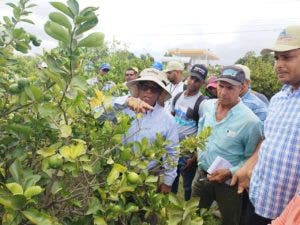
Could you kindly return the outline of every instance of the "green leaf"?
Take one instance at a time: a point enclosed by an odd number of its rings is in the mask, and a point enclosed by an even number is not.
[[[29,5],[25,7],[27,8],[31,8],[37,6],[37,4],[29,4]]]
[[[85,145],[83,143],[79,143],[76,145],[63,146],[60,150],[60,154],[65,158],[70,161],[73,161],[80,156],[86,153]]]
[[[25,190],[29,187],[32,186],[34,186],[41,178],[41,176],[36,174],[31,174],[33,175],[26,175],[25,177],[25,181],[23,182],[23,186]]]
[[[20,162],[17,158],[17,160],[15,160],[13,164],[9,167],[9,171],[12,176],[16,182],[21,183],[21,181],[23,177],[23,170],[21,166]]]
[[[72,18],[73,20],[74,16],[70,9],[64,4],[60,2],[50,2],[51,5],[60,11],[67,15],[71,18]]]
[[[71,126],[63,124],[59,127],[61,134],[60,136],[65,138],[70,136],[72,134],[72,130]]]
[[[16,50],[22,52],[22,53],[26,53],[28,52],[28,48],[30,48],[28,44],[24,42],[16,42],[15,47]]]
[[[57,116],[60,112],[58,108],[54,105],[50,103],[43,103],[45,104],[41,104],[38,106],[38,110],[40,114],[43,118],[48,117],[53,117]]]
[[[37,153],[43,157],[44,158],[48,157],[55,154],[56,153],[56,149],[55,149],[50,146],[51,147],[45,147],[37,151]]]
[[[177,196],[171,193],[169,196],[169,201],[173,204],[178,207],[182,207],[183,206],[181,202],[180,201]]]
[[[75,0],[68,0],[67,3],[74,16],[77,16],[79,12],[79,6],[77,1]]]
[[[34,25],[34,22],[32,20],[28,19],[20,19],[20,21],[32,24]]]
[[[84,24],[79,25],[79,27],[76,31],[75,33],[77,36],[91,29],[97,25],[98,23],[98,17],[97,19],[96,15],[93,15],[90,19],[83,23]]]
[[[27,188],[24,193],[24,194],[28,199],[32,197],[33,196],[37,195],[43,192],[44,189],[39,186],[32,186],[28,188]]]
[[[5,190],[0,189],[0,204],[1,204],[6,207],[16,210],[20,210],[26,203],[26,199],[24,195],[11,195],[10,193],[3,191]]]
[[[86,213],[86,215],[95,214],[100,208],[101,203],[100,202],[98,199],[99,198],[93,197],[92,197],[89,203],[89,207]]]
[[[6,5],[7,5],[13,8],[13,9],[18,7],[14,4],[12,3],[6,3]]]
[[[51,189],[51,193],[55,195],[56,194],[63,189],[60,183],[56,181],[55,181],[52,186]]]
[[[60,25],[54,22],[48,21],[47,21],[44,27],[46,33],[53,38],[59,41],[61,41],[66,44],[69,44],[71,39],[70,35],[67,29]]]
[[[3,18],[5,22],[8,26],[13,26],[12,22],[11,21],[8,16],[4,16]]]
[[[40,212],[37,210],[33,208],[31,208],[24,211],[22,211],[23,215],[31,222],[34,224],[39,225],[43,224],[44,225],[52,225],[54,224],[53,221],[50,216],[44,213]]]
[[[63,14],[59,12],[53,12],[49,14],[49,16],[50,20],[51,20],[56,23],[63,26],[69,30],[70,32],[72,28],[72,27],[71,23],[70,23],[68,18]]]
[[[147,177],[145,181],[145,183],[156,183],[158,180],[158,176],[155,176],[151,175]]]
[[[28,86],[30,87],[25,87],[25,92],[31,100],[38,101],[43,97],[43,93],[42,90],[35,86]]]
[[[88,171],[90,173],[88,174],[93,174],[94,172],[93,173],[93,169],[92,165],[88,164],[83,164],[82,166],[84,170]]]
[[[31,127],[19,124],[9,124],[8,126],[7,124],[7,129],[11,131],[19,136],[22,136],[28,138],[31,136],[33,131],[32,131]]]
[[[26,33],[23,28],[15,28],[13,31],[13,37],[17,39],[24,37],[25,34],[26,36]]]
[[[99,32],[95,32],[97,33],[93,33],[88,36],[80,41],[78,44],[78,47],[101,47],[103,44],[104,37],[103,33]]]
[[[127,168],[120,164],[115,163],[107,178],[107,182],[109,186],[110,185],[119,177],[121,172],[123,172],[127,171]]]
[[[94,225],[107,225],[107,224],[104,219],[104,218],[98,216],[94,216]]]
[[[15,183],[7,183],[6,186],[10,192],[14,195],[22,195],[23,193],[23,189],[21,185],[17,183],[13,182]]]

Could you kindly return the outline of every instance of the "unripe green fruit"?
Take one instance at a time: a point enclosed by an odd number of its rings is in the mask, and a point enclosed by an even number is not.
[[[21,78],[17,81],[19,89],[22,89],[30,84],[29,80],[26,78]]]
[[[21,90],[18,85],[19,84],[13,83],[15,84],[11,84],[9,87],[8,92],[12,94],[17,94],[21,92]]]
[[[129,172],[127,176],[127,180],[129,183],[134,185],[137,184],[141,183],[141,180],[138,174],[134,172]]]
[[[61,167],[63,164],[63,159],[61,155],[57,154],[55,155],[53,155],[49,157],[48,162],[50,168],[56,169],[61,168]]]

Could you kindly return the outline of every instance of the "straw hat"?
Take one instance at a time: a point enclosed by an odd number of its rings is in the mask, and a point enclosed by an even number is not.
[[[168,82],[166,75],[163,72],[153,68],[147,68],[140,72],[139,78],[136,79],[128,82],[126,84],[130,92],[132,97],[138,97],[138,86],[139,82],[144,81],[151,81],[155,83],[161,87],[162,91],[157,101],[161,106],[163,106],[165,101],[171,98],[171,94],[169,92],[167,88]]]

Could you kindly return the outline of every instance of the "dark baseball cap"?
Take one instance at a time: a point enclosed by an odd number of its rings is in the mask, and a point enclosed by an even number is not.
[[[202,64],[197,64],[193,65],[190,71],[190,76],[192,76],[198,78],[200,80],[205,80],[208,73],[208,70],[206,66]]]
[[[224,81],[229,83],[233,85],[240,85],[244,83],[245,81],[246,80],[244,71],[240,68],[235,66],[226,66],[225,68],[224,66],[221,72],[221,74],[218,78],[217,81]]]

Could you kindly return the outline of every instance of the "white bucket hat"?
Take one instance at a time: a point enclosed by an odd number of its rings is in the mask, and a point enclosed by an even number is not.
[[[136,79],[128,82],[126,84],[130,92],[132,97],[138,97],[138,85],[140,81],[151,81],[155,83],[161,87],[162,91],[157,101],[161,106],[163,106],[165,101],[171,98],[171,94],[169,92],[166,87],[168,85],[168,81],[166,76],[163,72],[153,68],[147,68],[140,72],[139,78]]]

